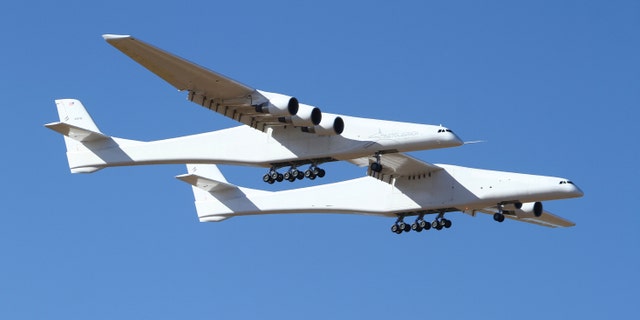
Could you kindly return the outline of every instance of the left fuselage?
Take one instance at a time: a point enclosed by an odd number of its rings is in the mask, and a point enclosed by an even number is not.
[[[107,141],[100,141],[94,145],[87,143],[85,149],[71,151],[73,156],[69,157],[71,170],[84,167],[97,168],[116,166],[171,163],[206,163],[244,165],[267,167],[292,163],[345,160],[369,156],[377,152],[401,152],[452,147],[462,145],[462,141],[449,129],[439,126],[350,117],[345,117],[345,131],[340,135],[329,135],[325,136],[302,132],[299,128],[293,126],[275,127],[264,132],[246,126],[242,126],[206,133],[175,138],[148,142],[133,141],[115,138]]]

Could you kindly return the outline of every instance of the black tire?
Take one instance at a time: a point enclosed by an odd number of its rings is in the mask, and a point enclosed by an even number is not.
[[[392,225],[391,230],[392,232],[397,233],[398,229],[399,231],[399,226],[397,224],[393,224],[395,225]]]
[[[503,214],[499,213],[495,213],[493,216],[493,219],[498,222],[503,222],[505,218]]]
[[[430,228],[430,224],[428,223],[424,220],[420,220],[419,222],[418,220],[418,225],[422,228],[424,229],[428,227],[425,227],[428,225]]]
[[[269,174],[265,174],[263,177],[263,182],[268,183],[271,179],[270,175]]]
[[[305,169],[304,175],[306,178],[310,178],[312,175],[312,171],[308,169],[306,171]]]
[[[278,174],[276,180],[278,182],[282,182],[284,179],[283,174],[279,173]]]
[[[324,169],[318,169],[318,171],[316,175],[321,178],[323,178],[324,177],[326,173]]]
[[[269,174],[272,179],[275,180],[276,180],[278,176],[278,172],[274,171],[271,171]]]
[[[288,180],[291,181],[291,174],[290,172],[286,172],[285,174],[284,172],[283,178],[284,180]]]
[[[447,229],[451,227],[452,226],[452,222],[450,220],[444,219],[442,221],[445,228],[447,228]]]
[[[300,180],[304,179],[305,176],[303,172],[299,171],[298,170],[297,179]]]
[[[409,224],[405,224],[404,231],[407,232],[411,231],[411,226]]]
[[[414,222],[411,226],[411,229],[415,231],[417,231],[419,227],[418,223]]]

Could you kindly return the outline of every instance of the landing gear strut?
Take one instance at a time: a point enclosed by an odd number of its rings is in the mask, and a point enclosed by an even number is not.
[[[383,168],[381,164],[380,157],[381,159],[380,152],[376,152],[375,154],[376,162],[373,162],[370,167],[371,171],[378,173],[382,171]]]
[[[503,213],[503,206],[502,204],[498,204],[497,209],[498,207],[498,212],[497,212],[493,215],[493,219],[498,222],[500,222],[500,223],[504,221],[505,217]]]

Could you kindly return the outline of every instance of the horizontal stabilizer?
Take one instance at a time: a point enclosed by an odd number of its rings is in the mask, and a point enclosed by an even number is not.
[[[194,174],[185,174],[176,176],[176,178],[185,182],[208,192],[218,192],[226,190],[236,189],[236,186],[228,183],[214,180]]]
[[[104,139],[108,139],[109,137],[99,132],[94,131],[83,128],[63,122],[56,122],[44,125],[48,128],[77,141],[84,142],[88,142],[100,140]]]

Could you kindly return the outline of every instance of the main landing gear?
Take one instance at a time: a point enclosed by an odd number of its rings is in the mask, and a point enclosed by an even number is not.
[[[428,230],[432,228],[437,230],[441,230],[444,228],[449,228],[452,226],[452,222],[449,220],[444,218],[444,212],[440,212],[438,216],[434,221],[430,223],[424,220],[424,214],[420,215],[411,226],[403,221],[404,216],[400,216],[395,223],[391,226],[391,231],[397,234],[408,232],[412,230],[416,232],[420,232],[423,230]]]
[[[292,182],[296,180],[301,180],[307,178],[313,180],[317,177],[321,178],[325,176],[326,173],[325,170],[320,168],[315,165],[311,165],[307,170],[303,171],[299,170],[296,166],[293,166],[286,172],[284,174],[277,172],[275,168],[271,168],[269,172],[263,176],[263,181],[267,183],[272,184],[275,182],[281,182],[285,180]]]

